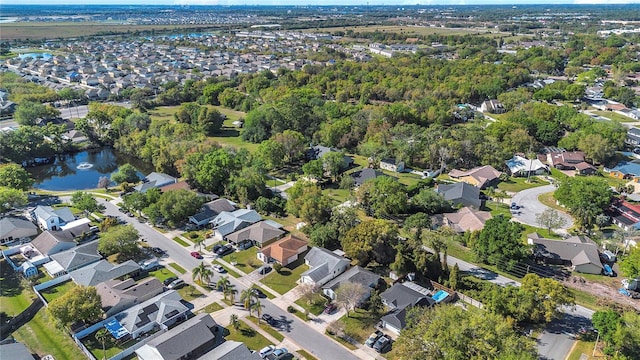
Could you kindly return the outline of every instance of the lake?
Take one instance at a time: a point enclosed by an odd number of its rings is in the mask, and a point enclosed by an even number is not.
[[[57,191],[78,190],[92,189],[96,188],[100,177],[105,176],[110,178],[111,174],[117,171],[118,167],[124,164],[129,163],[137,168],[141,177],[153,171],[151,164],[147,164],[136,158],[121,154],[108,147],[99,148],[66,155],[63,160],[57,159],[50,164],[27,168],[28,171],[35,180],[34,188]]]

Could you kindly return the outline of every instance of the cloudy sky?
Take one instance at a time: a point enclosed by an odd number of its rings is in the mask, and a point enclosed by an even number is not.
[[[436,5],[468,5],[491,4],[509,5],[530,4],[640,4],[640,0],[394,0],[325,0],[321,2],[310,0],[0,0],[0,4],[41,4],[46,5],[63,4],[84,5],[91,4],[162,5],[170,5],[174,4],[183,5],[287,5],[316,5],[320,4],[327,5],[361,5],[369,3],[371,5],[378,5],[382,4],[389,5],[407,4]]]

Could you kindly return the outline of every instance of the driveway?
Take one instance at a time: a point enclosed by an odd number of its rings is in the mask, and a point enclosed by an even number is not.
[[[555,185],[547,185],[545,186],[537,187],[521,191],[512,197],[512,202],[514,202],[521,207],[518,214],[514,214],[515,219],[524,224],[536,227],[540,227],[535,216],[550,208],[539,201],[538,197],[543,194],[555,191]],[[573,226],[573,219],[566,213],[559,211],[558,212],[566,221],[565,226],[558,229],[565,230]]]

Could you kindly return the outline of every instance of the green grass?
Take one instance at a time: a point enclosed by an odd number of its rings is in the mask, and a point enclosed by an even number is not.
[[[538,200],[543,204],[549,207],[559,211],[566,212],[566,209],[556,203],[556,199],[554,197],[554,192],[548,192],[550,193],[545,193],[538,196]]]
[[[181,274],[185,274],[186,272],[186,270],[179,265],[175,263],[169,263],[168,265],[173,268]]]
[[[570,288],[570,290],[574,295],[575,299],[575,303],[577,304],[596,311],[603,310],[607,309],[598,304],[598,297],[594,295],[584,291],[576,289]],[[584,274],[579,274],[582,275]]]
[[[262,322],[258,323],[258,319],[252,315],[252,316],[244,318],[252,322],[257,325],[263,330],[280,342],[284,340],[284,336],[272,327],[264,322]]]
[[[228,267],[215,260],[211,262],[213,263],[221,265],[227,272],[227,273],[235,278],[237,278],[241,277],[241,275]]]
[[[294,302],[303,308],[313,315],[320,315],[324,309],[324,308],[329,301],[330,300],[318,293],[315,293],[310,304],[304,299],[299,299]]]
[[[489,211],[492,215],[493,216],[502,215],[506,217],[512,217],[510,212],[509,205],[503,203],[491,201],[487,201],[485,204],[486,209],[483,210]]]
[[[258,249],[255,246],[248,249],[232,253],[224,256],[222,259],[227,262],[234,266],[241,271],[247,274],[253,271],[262,265],[262,263],[257,257],[257,253]]]
[[[276,297],[270,292],[266,290],[262,287],[258,286],[257,284],[253,284],[252,287],[260,290],[266,295],[268,299],[272,299]]]
[[[334,205],[338,205],[343,203],[351,198],[352,198],[351,190],[347,189],[341,189],[333,187],[329,188],[326,188],[321,191],[328,196],[331,201],[332,201]]]
[[[239,320],[240,326],[238,330],[236,330],[231,326],[226,327],[230,333],[226,338],[228,340],[232,340],[241,342],[245,344],[249,349],[257,351],[271,344],[271,342],[258,332],[245,323],[241,320]]]
[[[354,345],[340,337],[335,335],[332,335],[327,332],[325,332],[326,335],[332,338],[343,345],[344,346],[353,351],[358,349],[358,347]]]
[[[363,309],[357,309],[349,313],[349,318],[346,314],[338,320],[343,323],[345,334],[354,339],[360,343],[364,343],[370,334],[375,331],[375,325],[379,322],[380,318]]]
[[[169,270],[164,268],[160,268],[160,269],[153,271],[149,272],[149,276],[150,275],[156,278],[161,282],[162,282],[166,279],[172,277],[176,276],[175,275],[172,271]]]
[[[224,307],[216,302],[214,302],[206,306],[202,309],[200,311],[208,313],[211,313],[224,309]]]
[[[292,289],[297,285],[297,281],[303,272],[310,268],[303,262],[302,257],[299,260],[281,269],[280,273],[273,271],[262,279],[261,282],[275,291],[281,294],[284,294]]]
[[[296,351],[296,352],[307,360],[318,360],[317,358],[310,354],[306,351],[301,349],[301,350]]]
[[[45,298],[48,304],[55,299],[58,298],[77,285],[71,280],[69,280],[62,283],[52,287],[40,291],[41,295]]]
[[[188,243],[179,237],[174,237],[173,240],[174,241],[184,247],[188,247],[192,245]]]
[[[19,314],[27,308],[32,302],[32,296],[35,296],[30,289],[26,289],[21,286],[20,280],[17,275],[5,260],[0,260],[0,311],[4,312],[9,316],[14,316]]]
[[[86,360],[86,356],[81,352],[77,346],[66,332],[56,327],[54,321],[46,314],[46,308],[42,308],[35,316],[32,320],[13,333],[13,335],[18,341],[22,342],[33,352],[41,356],[49,354],[53,355],[56,360]]]
[[[532,176],[527,183],[527,177],[511,177],[508,181],[499,183],[497,188],[504,191],[514,192],[518,192],[523,190],[537,187],[546,185],[550,184],[548,182],[538,177]]]
[[[637,122],[637,120],[635,120],[629,117],[616,113],[612,111],[590,111],[595,114],[609,119],[618,122],[626,123],[631,122]]]
[[[586,360],[591,360],[596,358],[590,356],[593,354],[593,350],[596,342],[590,342],[582,341],[578,340],[566,360],[580,360],[582,354],[588,355]]]
[[[209,231],[210,230],[198,230],[196,231],[191,231],[183,234],[184,237],[190,240],[195,243],[196,241],[197,240],[206,238],[205,237],[205,233]]]
[[[137,343],[137,340],[131,339],[123,343],[119,343],[115,341],[110,336],[110,341],[106,344],[105,348],[106,352],[106,360],[117,354],[121,352],[131,346]],[[102,344],[97,340],[95,338],[95,333],[94,333],[82,339],[82,342],[89,351],[93,354],[96,359],[103,359],[105,352],[103,352]]]
[[[294,315],[303,321],[309,321],[310,319],[307,314],[297,310],[298,309],[293,309],[293,312],[289,312]]]
[[[177,291],[185,301],[191,301],[197,298],[203,297],[204,295],[192,285],[188,284],[189,285],[184,286],[177,290]]]

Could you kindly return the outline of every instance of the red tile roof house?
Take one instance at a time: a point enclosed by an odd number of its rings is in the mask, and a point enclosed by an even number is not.
[[[308,248],[308,242],[291,235],[290,235],[263,248],[257,255],[259,259],[265,262],[272,262],[274,261],[279,263],[283,266],[286,266],[298,260],[300,254],[304,253]]]
[[[595,167],[585,161],[585,156],[584,152],[578,151],[574,151],[570,152],[552,152],[547,155],[547,162],[555,168],[562,170],[577,170],[580,174],[585,175],[595,174],[598,171]]]

